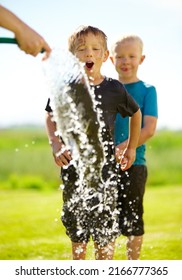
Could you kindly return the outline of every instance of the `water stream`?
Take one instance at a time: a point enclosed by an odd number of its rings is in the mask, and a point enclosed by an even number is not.
[[[70,199],[66,206],[73,210],[76,218],[79,229],[78,235],[84,231],[84,225],[82,223],[85,213],[96,217],[100,214],[100,222],[102,226],[102,232],[101,236],[112,236],[113,232],[117,232],[117,211],[115,205],[113,205],[113,199],[116,200],[117,195],[115,186],[111,188],[111,180],[113,186],[113,177],[114,173],[110,175],[107,181],[103,181],[102,174],[103,167],[106,161],[107,151],[107,145],[104,144],[102,137],[102,131],[105,125],[101,118],[102,112],[97,107],[97,101],[95,101],[93,89],[91,89],[82,64],[78,60],[77,58],[67,51],[54,50],[46,63],[46,77],[50,91],[50,104],[53,111],[53,120],[57,125],[57,130],[56,134],[62,137],[67,148],[71,150],[73,160],[69,163],[74,166],[78,175],[74,185],[73,193],[70,194]],[[110,230],[105,227],[109,221],[114,219],[113,226]],[[89,224],[91,233],[94,225]],[[99,242],[104,244],[104,240]],[[101,227],[97,229],[100,231]]]

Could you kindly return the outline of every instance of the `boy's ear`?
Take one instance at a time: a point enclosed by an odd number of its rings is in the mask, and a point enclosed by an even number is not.
[[[140,64],[142,64],[145,58],[145,55],[142,55],[140,60]]]
[[[110,59],[113,64],[114,64],[114,60],[112,56],[110,56]]]
[[[104,55],[104,57],[103,62],[104,62],[108,59],[109,55],[109,50],[105,50]]]

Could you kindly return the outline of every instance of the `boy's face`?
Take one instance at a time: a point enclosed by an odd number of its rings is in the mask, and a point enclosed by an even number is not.
[[[113,63],[119,75],[119,80],[125,83],[129,83],[134,82],[138,80],[137,75],[137,71],[139,66],[143,61],[145,57],[142,53],[141,47],[139,43],[137,41],[133,41],[125,40],[127,41],[120,42],[116,44],[113,55],[111,58],[111,60]]]
[[[88,33],[88,35],[84,36],[81,37],[76,43],[75,47],[75,51],[74,53],[79,60],[84,63],[84,68],[88,77],[96,78],[101,75],[100,72],[103,61],[104,63],[107,59],[109,54],[108,50],[105,50],[104,45],[104,44],[101,37],[100,36],[96,36],[92,33]]]

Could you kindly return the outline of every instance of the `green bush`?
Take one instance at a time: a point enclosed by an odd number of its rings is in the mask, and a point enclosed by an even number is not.
[[[157,131],[156,135],[147,142],[147,153],[146,151],[148,169],[149,173],[147,185],[182,185],[182,160],[181,162],[182,154],[182,131],[176,131],[160,130],[162,131]]]
[[[17,174],[11,174],[9,178],[9,183],[11,188],[16,189],[21,189],[19,188],[28,189],[35,189],[40,190],[45,189],[47,188],[47,184],[43,179],[39,177],[26,175],[24,176],[17,176]]]

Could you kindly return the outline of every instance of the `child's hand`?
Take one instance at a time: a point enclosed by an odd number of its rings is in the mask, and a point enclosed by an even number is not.
[[[126,148],[123,153],[120,161],[122,171],[124,171],[130,168],[135,160],[136,155],[136,151],[137,150],[133,149]]]
[[[71,152],[70,151],[66,149],[65,145],[59,142],[54,142],[51,144],[53,153],[54,159],[57,165],[61,167],[66,166],[67,166],[72,159],[71,154]]]
[[[124,171],[128,169],[127,167],[128,163],[128,159],[127,158],[123,156],[120,162],[121,166],[121,170]]]
[[[127,144],[127,141],[125,141],[121,143],[115,147],[115,157],[117,162],[120,163],[122,158],[123,153],[126,148]]]

